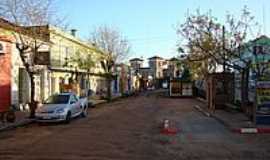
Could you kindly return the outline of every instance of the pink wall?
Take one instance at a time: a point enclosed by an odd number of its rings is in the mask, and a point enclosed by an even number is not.
[[[0,42],[4,42],[4,47],[6,52],[4,54],[0,54],[0,112],[2,112],[8,110],[11,104],[11,39],[7,37],[1,36],[0,37]]]

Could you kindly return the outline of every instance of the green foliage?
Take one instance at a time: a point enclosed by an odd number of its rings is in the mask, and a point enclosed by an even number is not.
[[[190,72],[189,68],[185,67],[184,68],[181,78],[183,82],[184,81],[190,82],[192,80],[192,76]]]
[[[210,72],[215,71],[216,65],[224,65],[228,68],[232,68],[234,69],[241,70],[248,66],[249,62],[243,59],[240,51],[243,46],[247,41],[248,32],[254,24],[254,18],[245,6],[241,14],[238,19],[233,15],[230,14],[226,15],[226,19],[225,23],[222,23],[212,16],[211,11],[202,14],[199,10],[194,14],[190,14],[186,19],[185,23],[182,24],[176,32],[187,41],[186,45],[188,49],[188,58],[191,63],[193,62],[199,64],[196,62],[202,63],[205,71]],[[239,59],[245,66],[241,65],[234,60]]]
[[[88,70],[92,69],[95,65],[95,61],[91,53],[82,53],[79,51],[78,50],[75,54],[75,56],[71,58],[71,62],[73,63],[81,69]]]
[[[178,53],[184,53],[185,52],[183,48],[182,47],[178,47],[177,49]]]

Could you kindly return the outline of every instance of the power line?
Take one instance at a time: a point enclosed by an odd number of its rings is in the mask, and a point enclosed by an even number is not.
[[[170,37],[168,36],[157,36],[155,37],[151,37],[137,38],[130,38],[127,40],[132,41],[144,41],[159,40],[168,39],[172,39],[171,35]]]

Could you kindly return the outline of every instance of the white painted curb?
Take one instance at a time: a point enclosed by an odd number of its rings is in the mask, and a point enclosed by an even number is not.
[[[240,131],[240,133],[248,133],[252,134],[255,133],[253,134],[258,133],[258,129],[256,128],[241,128]]]

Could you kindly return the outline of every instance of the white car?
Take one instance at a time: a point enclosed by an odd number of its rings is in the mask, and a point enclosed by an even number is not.
[[[60,94],[56,94],[49,97],[36,111],[36,121],[39,122],[58,122],[63,121],[67,123],[73,118],[79,116],[86,117],[87,115],[88,104],[86,98],[80,99],[78,99],[76,95],[72,93],[62,93]]]

